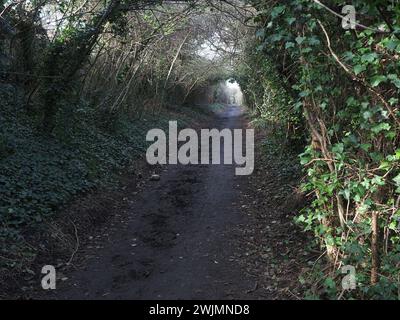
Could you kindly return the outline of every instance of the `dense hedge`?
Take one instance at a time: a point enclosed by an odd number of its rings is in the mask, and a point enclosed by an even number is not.
[[[400,175],[399,123],[400,59],[400,8],[397,2],[377,1],[352,1],[356,9],[358,20],[370,27],[353,30],[343,30],[341,19],[315,1],[293,0],[287,1],[249,1],[259,10],[255,20],[258,25],[257,41],[250,44],[251,53],[240,67],[247,100],[259,110],[260,117],[264,117],[283,128],[298,127],[303,123],[308,127],[308,145],[300,157],[307,174],[304,190],[314,199],[311,205],[298,215],[297,220],[304,225],[306,230],[312,230],[324,249],[331,266],[327,273],[314,269],[313,289],[310,295],[326,295],[333,297],[398,298],[400,249],[399,227]],[[341,269],[344,265],[354,266],[356,271],[357,291],[344,291],[340,285]],[[344,1],[329,1],[330,8],[340,14]],[[272,98],[265,94],[271,90],[275,93]],[[281,90],[275,89],[279,81]],[[253,80],[258,79],[258,89]]]

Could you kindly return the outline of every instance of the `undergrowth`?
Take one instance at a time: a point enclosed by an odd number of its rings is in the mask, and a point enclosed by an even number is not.
[[[105,126],[97,117],[94,108],[83,104],[75,107],[67,106],[59,113],[57,126],[52,136],[44,135],[38,131],[34,119],[28,116],[13,95],[7,94],[8,90],[1,92],[0,139],[0,224],[0,268],[4,270],[10,268],[21,268],[34,258],[36,249],[29,245],[23,235],[25,229],[40,226],[63,207],[76,197],[101,186],[112,186],[116,181],[118,172],[129,166],[144,155],[147,147],[146,136],[147,131],[156,127],[168,131],[168,121],[177,120],[180,127],[189,126],[195,117],[197,121],[205,118],[208,112],[203,108],[180,107],[179,112],[164,109],[156,115],[148,114],[144,117],[127,116],[109,117],[112,121]]]

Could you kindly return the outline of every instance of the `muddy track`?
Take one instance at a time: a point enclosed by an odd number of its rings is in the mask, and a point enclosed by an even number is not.
[[[74,271],[67,273],[57,289],[46,294],[44,298],[57,299],[237,299],[256,298],[251,294],[255,281],[245,274],[236,259],[238,249],[236,239],[239,229],[247,223],[246,215],[241,212],[238,202],[240,184],[245,178],[235,176],[234,167],[227,165],[211,165],[183,166],[167,166],[162,173],[160,181],[148,183],[138,195],[126,195],[129,206],[126,212],[120,213],[100,235],[94,235],[93,243],[79,253],[84,258]],[[229,107],[217,117],[210,127],[225,128],[241,128],[244,122],[238,107]]]

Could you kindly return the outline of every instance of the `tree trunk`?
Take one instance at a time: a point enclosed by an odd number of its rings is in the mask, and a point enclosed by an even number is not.
[[[43,132],[51,133],[55,126],[55,117],[59,108],[59,103],[62,99],[62,95],[67,94],[70,90],[71,84],[78,70],[81,69],[91,52],[103,30],[104,26],[111,18],[118,8],[121,2],[120,0],[111,0],[105,9],[97,18],[93,20],[93,24],[86,27],[85,31],[76,33],[77,35],[66,43],[61,43],[56,45],[48,52],[44,66],[45,78],[41,87],[46,91],[42,93],[42,99],[44,106],[44,113],[42,123]],[[71,50],[67,56],[65,53],[65,48],[70,48]]]
[[[379,279],[379,276],[378,276],[380,264],[379,259],[379,231],[378,220],[379,214],[376,210],[372,214],[371,227],[372,231],[371,248],[372,263],[371,270],[371,285],[376,285]]]

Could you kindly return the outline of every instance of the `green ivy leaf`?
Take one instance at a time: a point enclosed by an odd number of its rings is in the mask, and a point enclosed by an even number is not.
[[[369,54],[365,54],[361,56],[361,62],[366,62],[371,63],[375,61],[377,59],[378,55],[375,53],[367,53]]]
[[[295,39],[298,44],[301,45],[304,41],[306,38],[305,37],[297,36],[299,37],[295,37],[297,38]]]
[[[389,131],[391,128],[390,124],[388,123],[381,123],[377,125],[371,128],[373,129],[370,130],[376,134],[380,133],[381,132],[387,130],[385,131]]]
[[[356,75],[357,75],[365,71],[366,70],[366,66],[364,65],[357,65],[354,67],[354,71]]]
[[[285,50],[286,49],[292,48],[296,45],[292,42],[286,42],[285,46]]]
[[[394,179],[393,177],[393,181],[395,182],[397,188],[396,191],[398,193],[400,193],[400,174],[398,174]]]
[[[271,12],[271,16],[273,19],[277,17],[279,15],[284,11],[286,7],[285,5],[281,5],[281,6],[274,7]]]
[[[389,74],[387,78],[398,88],[400,89],[400,80],[396,74]]]
[[[378,86],[381,83],[387,81],[387,77],[383,75],[378,75],[371,78],[371,85],[374,87]]]

